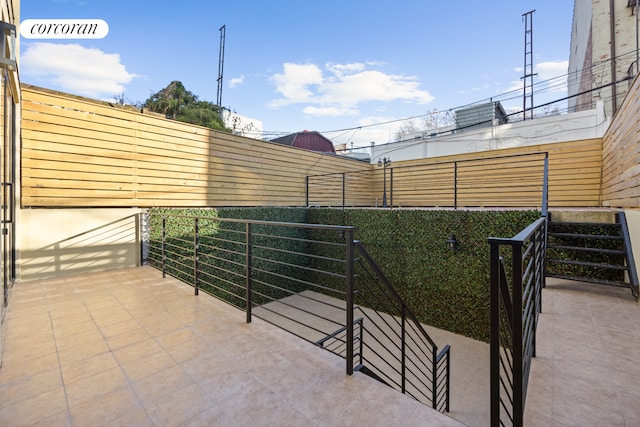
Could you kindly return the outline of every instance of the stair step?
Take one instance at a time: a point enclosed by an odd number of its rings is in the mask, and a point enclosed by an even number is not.
[[[587,227],[600,227],[619,228],[621,224],[617,223],[601,223],[579,222],[566,222],[550,221],[547,226],[551,227],[557,225],[563,226],[567,226],[574,227],[572,226]]]
[[[619,265],[588,262],[582,261],[573,260],[551,259],[547,259],[547,263],[561,264],[574,265],[586,267],[600,268],[614,270],[628,270],[628,267]]]
[[[549,250],[553,249],[560,250],[578,251],[598,253],[612,255],[621,255],[621,256],[625,254],[624,250],[610,249],[605,249],[594,247],[587,247],[556,245],[548,245],[547,248]]]
[[[607,240],[618,240],[622,241],[624,237],[617,235],[605,235],[583,234],[578,234],[559,232],[548,232],[549,237],[550,236],[556,237],[573,238],[598,239]]]
[[[564,279],[584,282],[600,284],[610,286],[627,288],[630,287],[630,284],[625,282],[608,280],[604,279],[597,279],[589,277],[576,276],[559,274],[552,273],[548,273],[544,276],[548,277]]]

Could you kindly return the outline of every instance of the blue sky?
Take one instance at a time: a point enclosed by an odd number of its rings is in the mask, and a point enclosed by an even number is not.
[[[356,146],[389,142],[404,118],[422,116],[435,109],[442,111],[498,96],[520,87],[524,57],[524,24],[522,14],[533,9],[535,83],[566,75],[570,44],[573,2],[566,0],[419,1],[341,0],[306,1],[280,0],[247,0],[162,2],[147,0],[22,0],[20,19],[103,19],[110,27],[106,38],[89,40],[21,39],[21,82],[106,101],[119,93],[132,102],[141,102],[176,79],[201,99],[216,102],[220,35],[219,27],[226,26],[222,104],[234,112],[262,121],[266,136],[277,136],[306,129],[321,131],[336,143],[352,143]],[[535,105],[566,96],[566,89],[561,82],[533,97]],[[505,106],[523,106],[520,92],[515,92]]]

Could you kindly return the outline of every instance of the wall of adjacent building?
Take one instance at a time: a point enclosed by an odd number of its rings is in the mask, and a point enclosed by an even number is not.
[[[20,114],[19,55],[20,39],[18,35],[15,40],[15,55],[16,63],[14,69],[3,67],[0,71],[0,123],[2,123],[0,139],[0,159],[2,183],[0,190],[0,199],[3,205],[0,214],[2,222],[2,232],[0,236],[0,296],[0,367],[2,363],[2,349],[6,326],[5,318],[14,278],[14,267],[12,254],[15,240],[15,219],[12,200],[15,203],[18,183],[14,180],[16,173],[14,165],[19,165],[19,154],[13,150],[19,137],[20,121]],[[18,26],[20,21],[20,0],[0,0],[0,18],[3,22]]]
[[[140,209],[132,208],[108,209],[66,209],[25,209],[21,211],[20,220],[22,229],[18,252],[20,280],[28,280],[137,266],[141,264],[140,225]]]
[[[614,0],[585,0],[574,2],[574,9],[569,63],[568,92],[569,96],[591,89],[600,87],[600,89],[569,100],[570,110],[590,109],[597,100],[604,100],[606,116],[611,117],[620,106],[630,85],[630,81],[623,81],[631,70],[632,78],[637,74],[636,55],[637,40],[636,17],[628,1]],[[614,86],[613,81],[619,81]]]
[[[386,157],[398,161],[473,153],[481,153],[488,150],[508,149],[588,139],[601,138],[610,123],[610,119],[605,116],[603,103],[598,103],[594,109],[572,113],[552,115],[525,121],[490,126],[477,129],[467,129],[434,137],[425,136],[408,140],[372,146],[371,151],[371,163],[377,163],[379,159]]]

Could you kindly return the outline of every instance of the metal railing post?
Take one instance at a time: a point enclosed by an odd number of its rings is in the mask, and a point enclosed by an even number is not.
[[[246,225],[245,235],[246,247],[245,278],[246,290],[246,323],[251,323],[252,317],[252,272],[252,260],[251,233],[251,223],[247,222]]]
[[[166,216],[162,216],[162,277],[166,279]]]
[[[391,167],[390,170],[390,203],[389,207],[392,208],[393,208],[393,167]]]
[[[491,329],[490,338],[490,425],[494,427],[500,426],[500,335],[500,277],[499,270],[500,266],[499,247],[498,243],[490,242],[490,331]]]
[[[355,271],[354,242],[354,233],[353,229],[347,229],[345,234],[346,242],[346,310],[346,364],[347,362],[346,371],[347,375],[353,375],[353,367],[354,345],[353,341],[354,337],[354,327],[353,323],[354,319],[354,283],[355,279],[354,275]]]
[[[198,282],[199,274],[199,219],[196,217],[194,220],[194,294],[197,295],[199,294]]]
[[[363,325],[364,319],[360,318],[359,322],[360,329],[359,350],[359,365],[362,366],[363,362],[363,349],[364,333],[364,329]]]
[[[523,426],[524,395],[523,391],[523,332],[522,328],[523,324],[523,300],[522,295],[523,279],[522,275],[523,265],[522,255],[523,249],[521,242],[515,242],[512,247],[513,258],[512,273],[512,328],[511,333],[513,337],[513,364],[512,368],[513,376],[513,426]]]
[[[451,356],[451,348],[449,347],[448,346],[446,355],[447,359],[446,374],[446,412],[450,412],[450,378]]]
[[[457,202],[458,196],[457,192],[458,168],[458,163],[456,160],[454,163],[454,209],[457,209],[458,204]]]
[[[531,290],[532,294],[531,298],[533,306],[532,310],[533,319],[531,320],[533,323],[532,350],[532,357],[536,357],[536,335],[538,314],[540,310],[538,297],[540,289],[539,285],[540,281],[540,275],[541,273],[539,269],[540,255],[539,248],[541,235],[540,237],[538,230],[531,236],[530,244],[534,245],[532,252],[532,258],[529,262],[534,262],[534,267],[532,271],[533,277],[533,285]]]
[[[438,401],[437,396],[437,386],[438,368],[437,349],[434,345],[432,348],[432,402],[432,408],[437,410],[437,405]]]
[[[344,171],[342,174],[342,210],[344,210],[346,201],[345,199],[346,197],[346,174]]]
[[[406,311],[404,303],[402,306],[401,321],[401,391],[404,395],[406,392]],[[434,376],[435,379],[435,373]]]
[[[546,217],[548,210],[548,152],[545,152],[544,164],[543,171],[543,181],[542,196],[542,200],[541,215]]]
[[[305,191],[305,206],[308,207],[309,207],[309,176],[306,176]]]

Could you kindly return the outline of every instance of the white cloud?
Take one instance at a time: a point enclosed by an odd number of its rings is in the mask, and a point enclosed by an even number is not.
[[[566,75],[568,71],[568,60],[563,61],[549,61],[540,63],[535,66],[536,71],[538,75],[541,80],[546,80],[560,76]]]
[[[365,69],[366,65],[362,63],[338,64],[330,63],[325,64],[325,68],[337,76],[341,76],[347,73],[359,72]]]
[[[235,88],[236,87],[244,82],[244,75],[240,75],[242,76],[236,78],[232,78],[229,83],[229,87],[231,88]]]
[[[346,108],[331,106],[325,107],[307,106],[302,110],[306,115],[315,116],[333,116],[331,117],[340,116],[352,116],[358,114],[358,110],[356,109],[346,107]]]
[[[292,104],[313,102],[314,93],[310,90],[309,86],[322,84],[323,80],[321,68],[314,64],[303,64],[285,63],[283,66],[283,73],[274,75],[270,78],[276,85],[276,89],[284,98],[279,99],[272,101],[271,106],[274,108]]]
[[[538,79],[541,81],[548,81],[548,90],[552,92],[565,92],[567,89],[567,80],[566,76],[568,72],[568,60],[563,61],[548,61],[537,64],[535,68],[538,75]]]
[[[563,61],[551,61],[543,62],[534,65],[534,72],[536,75],[534,78],[534,86],[545,81],[544,85],[540,85],[535,88],[539,91],[543,90],[546,92],[563,92],[567,90],[567,82],[566,75],[568,71],[568,60]],[[513,81],[507,91],[523,90],[524,86],[523,80],[522,79],[518,81]],[[522,73],[522,68],[519,69]]]
[[[77,44],[59,44],[44,42],[29,44],[21,55],[21,70],[25,77],[35,78],[41,85],[80,95],[101,99],[108,98],[123,92],[124,86],[138,76],[128,72],[123,64],[121,64],[119,54],[110,54],[94,48],[87,48]]]
[[[427,91],[420,89],[420,84],[415,77],[395,74],[389,74],[370,68],[379,65],[375,63],[355,63],[341,64],[327,63],[323,69],[314,64],[306,64],[284,63],[283,72],[274,75],[270,78],[275,84],[276,90],[282,97],[271,102],[269,107],[276,108],[288,105],[301,104],[311,104],[304,108],[305,114],[323,116],[357,115],[359,103],[378,101],[383,102],[399,101],[398,100],[420,104],[427,104],[433,100],[433,96]]]
[[[507,92],[509,92],[519,90],[523,90],[524,86],[524,84],[522,80],[518,80],[520,81],[513,81],[509,87],[506,91]]]

